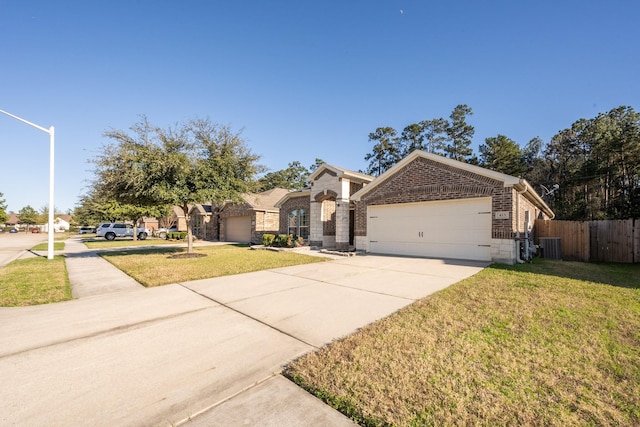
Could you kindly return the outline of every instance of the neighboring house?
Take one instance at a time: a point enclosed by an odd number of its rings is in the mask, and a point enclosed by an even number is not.
[[[70,228],[70,224],[72,220],[71,216],[66,214],[62,214],[55,217],[53,226],[54,228],[54,232],[64,232],[69,230]],[[48,227],[48,223],[45,229],[45,231]]]
[[[175,227],[179,231],[186,231],[187,229],[186,220],[185,215],[182,208],[177,206],[172,206],[172,212],[170,216],[169,224],[163,226],[166,228],[170,228]],[[162,224],[159,225],[162,226]]]
[[[153,233],[159,228],[159,222],[157,218],[151,217],[143,217],[139,222],[137,226],[141,228],[145,228]]]
[[[20,223],[19,217],[17,214],[13,213],[9,213],[8,216],[6,223],[5,223],[7,227],[11,228],[12,227],[16,227],[17,229]]]
[[[377,178],[329,165],[322,165],[309,177],[310,189],[286,194],[276,205],[280,210],[280,233],[287,233],[294,229],[300,229],[299,235],[308,226],[310,245],[343,250],[353,249],[373,253],[490,261],[512,264],[520,259],[520,244],[532,228],[536,218],[552,219],[554,214],[526,180],[418,150],[413,152]]]
[[[208,204],[197,204],[192,206],[189,212],[192,224],[192,231],[194,236],[199,239],[206,240],[214,240],[218,238],[219,234],[216,208],[210,203]]]
[[[227,203],[219,210],[219,237],[221,241],[248,242],[257,243],[262,242],[262,234],[277,234],[280,227],[279,209],[274,204],[290,191],[282,188],[275,188],[259,193],[243,194],[241,203]]]

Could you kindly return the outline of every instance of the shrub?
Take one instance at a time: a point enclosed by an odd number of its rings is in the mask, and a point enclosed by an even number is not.
[[[173,232],[167,233],[167,239],[170,240],[181,240],[186,238],[187,234],[187,232],[183,231],[181,232]]]
[[[274,234],[263,234],[262,239],[262,244],[265,246],[272,246],[276,237]]]
[[[277,236],[276,236],[273,243],[273,246],[283,247],[287,247],[288,246],[288,242],[289,236],[285,234],[281,234]]]

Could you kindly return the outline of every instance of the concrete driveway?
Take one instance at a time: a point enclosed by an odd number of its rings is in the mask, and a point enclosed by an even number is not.
[[[0,420],[3,425],[122,425],[288,425],[353,425],[349,420],[278,375],[283,365],[303,354],[350,333],[415,301],[481,270],[485,263],[375,256],[371,255],[337,259],[332,261],[151,288],[109,293],[51,305],[17,308],[0,308],[0,376],[4,384],[0,391]]]

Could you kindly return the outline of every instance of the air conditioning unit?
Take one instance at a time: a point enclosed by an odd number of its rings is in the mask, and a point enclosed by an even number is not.
[[[561,238],[555,237],[541,237],[539,239],[540,247],[542,251],[542,257],[548,259],[557,259],[561,260],[562,258]]]

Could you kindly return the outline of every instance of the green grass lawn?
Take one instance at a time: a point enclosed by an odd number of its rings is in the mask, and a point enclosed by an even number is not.
[[[94,238],[86,238],[82,239],[83,243],[90,249],[106,249],[124,247],[146,246],[169,245],[184,244],[185,248],[187,243],[178,241],[155,238],[150,238],[143,240],[139,240],[133,241],[133,238],[120,238],[110,241],[103,238]]]
[[[537,260],[531,264],[512,266],[495,266],[418,302],[348,337],[300,358],[285,369],[286,376],[364,426],[476,425],[640,425],[640,265],[589,264],[546,260]]]
[[[0,306],[24,306],[71,300],[71,292],[67,276],[64,256],[55,256],[52,260],[42,257],[15,260],[0,270]]]
[[[48,242],[44,242],[46,243],[41,243],[30,249],[33,251],[47,251],[48,249]],[[64,250],[65,244],[64,242],[58,241],[54,241],[54,251],[57,251]]]
[[[149,287],[181,282],[244,273],[273,268],[326,261],[328,259],[290,252],[278,252],[263,250],[251,250],[248,246],[232,245],[217,245],[194,248],[194,252],[205,256],[194,258],[172,258],[173,255],[186,253],[186,248],[181,247],[132,250],[100,253],[104,258],[145,286]]]

